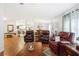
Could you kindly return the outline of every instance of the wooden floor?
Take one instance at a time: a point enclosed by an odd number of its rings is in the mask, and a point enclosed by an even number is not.
[[[4,41],[4,46],[5,52],[4,50],[4,55],[9,56],[16,56],[17,53],[23,48],[24,44],[23,40],[21,39],[23,38],[19,39],[19,37],[15,36],[11,37],[13,38],[5,38]]]
[[[2,51],[1,53],[0,51],[0,56],[4,56],[4,51]]]
[[[42,56],[42,43],[40,42],[30,42],[32,43],[29,42],[25,44],[23,48],[17,55],[18,56]],[[28,48],[29,46],[27,45],[32,44],[34,48],[34,50],[33,51],[29,51]]]
[[[24,42],[23,38],[21,36],[20,38],[16,36],[11,37],[13,38],[5,38],[4,41],[4,47],[5,51],[4,52],[4,56],[16,56],[23,48],[25,43]],[[42,44],[43,48],[45,47],[49,47],[49,45],[47,44]],[[55,56],[54,52],[53,55]]]

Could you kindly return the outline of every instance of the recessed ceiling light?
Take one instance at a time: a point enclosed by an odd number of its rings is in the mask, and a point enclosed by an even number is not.
[[[5,17],[2,19],[6,21],[8,19]]]
[[[20,3],[20,5],[24,5],[24,3]]]

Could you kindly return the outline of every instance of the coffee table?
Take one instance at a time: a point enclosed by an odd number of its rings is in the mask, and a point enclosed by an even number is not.
[[[19,56],[42,56],[42,43],[40,42],[33,42],[34,48],[34,50],[32,51],[28,51],[27,46],[28,48],[28,43],[30,42],[26,43],[26,44],[22,50],[16,55]]]

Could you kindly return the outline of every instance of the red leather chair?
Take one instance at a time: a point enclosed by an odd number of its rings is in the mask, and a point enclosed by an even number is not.
[[[60,51],[59,42],[55,42],[55,36],[54,35],[52,36],[51,37],[49,41],[49,46],[53,52],[57,55],[61,54],[60,53]],[[65,32],[61,32],[59,33],[60,39],[60,41],[70,41],[68,42],[73,43],[74,38],[75,34],[73,33]]]
[[[75,35],[74,33],[66,32],[61,32],[59,33],[60,39],[60,41],[70,41],[68,42],[73,43]]]

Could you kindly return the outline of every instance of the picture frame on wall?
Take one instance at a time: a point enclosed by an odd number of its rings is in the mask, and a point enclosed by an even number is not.
[[[14,30],[14,25],[7,25],[7,31],[9,32],[13,32]]]

